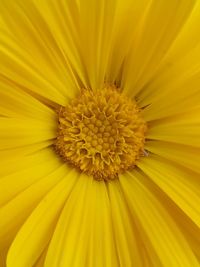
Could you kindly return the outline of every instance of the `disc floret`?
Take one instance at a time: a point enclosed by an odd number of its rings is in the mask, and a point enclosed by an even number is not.
[[[82,90],[80,95],[71,101],[69,105],[65,107],[61,107],[59,111],[58,122],[58,133],[55,145],[56,151],[61,155],[63,159],[77,167],[81,171],[93,176],[96,180],[107,180],[116,178],[121,173],[135,166],[137,161],[141,155],[143,150],[145,138],[146,124],[136,103],[121,94],[117,88],[113,86],[107,86],[101,90],[94,91],[86,89]]]

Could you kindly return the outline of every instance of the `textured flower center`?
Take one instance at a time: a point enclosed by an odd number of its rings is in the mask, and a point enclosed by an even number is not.
[[[146,128],[146,124],[140,114],[140,110],[135,103],[124,96],[113,86],[106,86],[104,89],[96,91],[86,89],[82,90],[81,94],[73,100],[68,106],[60,108],[58,122],[58,134],[55,143],[55,149],[63,158],[63,159],[77,167],[82,171],[92,176],[98,180],[107,180],[116,178],[119,174],[135,166],[136,162],[143,152],[144,141]]]

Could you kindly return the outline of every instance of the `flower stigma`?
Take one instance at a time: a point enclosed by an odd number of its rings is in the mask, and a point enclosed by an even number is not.
[[[118,175],[135,166],[138,159],[143,155],[145,138],[145,134],[147,126],[141,115],[141,111],[135,102],[120,93],[119,88],[109,85],[98,91],[94,91],[87,89],[82,89],[79,95],[75,98],[65,107],[61,106],[58,115],[58,128],[57,137],[55,141],[55,150],[65,161],[76,167],[81,171],[92,176],[97,180],[112,180],[118,177]]]

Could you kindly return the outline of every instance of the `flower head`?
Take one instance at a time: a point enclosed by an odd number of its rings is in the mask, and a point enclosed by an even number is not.
[[[1,0],[0,7],[0,178],[0,266],[13,267],[154,267],[200,267],[200,185],[199,181],[200,165],[200,108],[200,36],[199,32],[200,2],[193,0],[99,0]]]
[[[67,161],[80,169],[80,171],[93,175],[95,179],[99,180],[103,179],[107,180],[117,178],[118,174],[125,171],[130,168],[134,167],[141,154],[144,147],[144,143],[146,127],[146,123],[142,119],[137,105],[127,98],[121,95],[115,88],[108,86],[95,92],[91,90],[83,90],[80,95],[76,98],[66,107],[62,107],[59,111],[59,121],[58,132],[55,144],[56,151]]]

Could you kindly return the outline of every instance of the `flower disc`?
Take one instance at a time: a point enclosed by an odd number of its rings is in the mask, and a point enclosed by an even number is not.
[[[114,179],[120,173],[134,166],[137,160],[142,153],[144,142],[144,136],[146,129],[146,125],[140,114],[140,110],[135,103],[124,96],[114,87],[108,86],[99,91],[95,91],[84,89],[79,96],[74,99],[68,106],[60,108],[59,115],[58,135],[55,143],[56,151],[67,161],[78,167],[82,171],[94,176],[95,179],[102,180]]]

